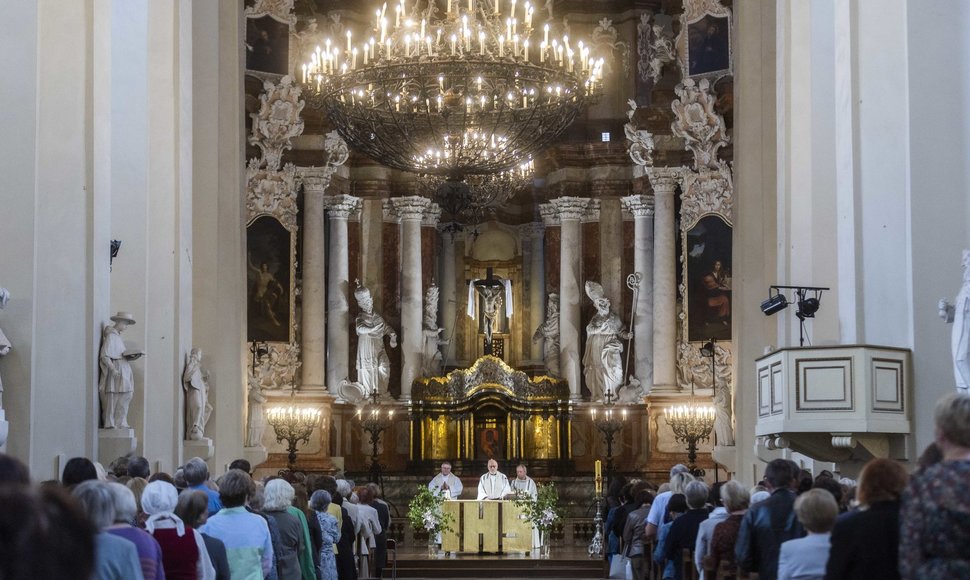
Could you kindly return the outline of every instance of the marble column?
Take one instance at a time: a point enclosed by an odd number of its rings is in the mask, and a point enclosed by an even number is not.
[[[640,194],[622,198],[623,206],[634,215],[634,271],[640,273],[642,277],[635,305],[636,319],[634,325],[634,340],[635,350],[634,373],[648,394],[653,384],[653,370],[652,366],[653,348],[653,250],[653,216],[654,212],[653,199],[649,196]]]
[[[349,297],[351,291],[349,287],[349,260],[348,217],[361,208],[361,198],[343,194],[325,198],[325,202],[329,224],[329,267],[327,281],[327,336],[326,359],[330,363],[326,368],[327,387],[334,392],[342,380],[349,379],[350,342],[349,337],[350,328]]]
[[[530,314],[529,326],[527,335],[531,349],[530,359],[538,364],[543,364],[543,340],[533,342],[531,339],[536,329],[544,322],[545,314],[546,299],[543,242],[543,236],[545,227],[541,221],[522,225],[522,234],[530,239],[529,275],[528,273]]]
[[[583,295],[581,273],[582,242],[580,220],[590,202],[589,198],[569,197],[560,197],[550,201],[559,214],[561,228],[560,271],[560,364],[561,376],[568,381],[571,400],[577,401],[582,399],[581,386],[581,312],[580,307]]]
[[[393,208],[401,220],[402,277],[401,294],[401,341],[402,357],[401,400],[410,400],[412,382],[418,376],[421,367],[423,334],[422,329],[422,271],[421,248],[421,229],[423,214],[433,205],[430,199],[418,196],[408,196],[390,199]]]
[[[682,178],[682,168],[659,167],[646,169],[654,194],[655,217],[654,224],[653,305],[653,392],[679,392],[676,375],[677,278],[676,273],[676,239],[674,210],[676,190]]]
[[[441,326],[445,329],[442,336],[450,341],[443,349],[443,365],[446,366],[455,364],[456,334],[455,330],[458,298],[457,293],[455,239],[454,223],[441,224],[438,228],[441,236],[442,254],[440,292]]]

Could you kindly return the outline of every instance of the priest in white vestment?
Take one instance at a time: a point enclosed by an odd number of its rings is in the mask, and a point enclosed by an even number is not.
[[[510,497],[526,497],[532,500],[536,500],[538,495],[536,483],[527,475],[527,469],[525,465],[519,464],[516,468],[516,477],[509,482],[506,496]],[[532,537],[532,544],[533,548],[538,549],[541,543],[539,531],[533,526]]]
[[[486,499],[493,500],[502,500],[508,491],[508,477],[498,471],[498,465],[496,460],[490,459],[487,464],[488,472],[481,476],[478,487],[477,499],[482,500]]]
[[[458,477],[451,473],[452,466],[448,461],[441,464],[441,472],[435,476],[428,485],[429,490],[434,493],[442,495],[446,499],[458,499],[463,490],[463,485],[461,481]]]

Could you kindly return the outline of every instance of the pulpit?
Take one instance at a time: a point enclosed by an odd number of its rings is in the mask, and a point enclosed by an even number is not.
[[[529,553],[532,548],[532,526],[515,502],[505,501],[452,500],[444,503],[444,512],[452,515],[452,531],[442,533],[442,549],[448,553]]]

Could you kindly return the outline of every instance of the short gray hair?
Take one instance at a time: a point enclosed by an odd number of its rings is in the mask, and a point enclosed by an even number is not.
[[[704,507],[708,498],[709,492],[709,488],[705,483],[698,481],[691,481],[686,486],[684,492],[689,509],[698,509]]]
[[[317,490],[312,495],[310,499],[310,507],[314,510],[320,512],[327,510],[328,507],[332,500],[330,493],[325,490]]]
[[[970,447],[970,395],[954,392],[940,400],[935,409],[935,425],[944,439],[952,444],[962,447]]]
[[[670,491],[675,494],[680,493],[685,493],[686,485],[694,481],[694,477],[689,473],[681,472],[671,476],[670,487]]]
[[[819,488],[814,488],[805,492],[796,499],[794,506],[795,513],[802,524],[809,532],[822,533],[831,531],[839,514],[839,508],[834,497],[829,491]]]
[[[195,486],[203,483],[208,479],[209,475],[208,467],[204,460],[198,457],[194,457],[187,462],[183,467],[183,474],[185,481],[188,486]]]
[[[115,523],[115,507],[113,493],[104,482],[96,480],[87,480],[77,485],[71,493],[76,498],[87,518],[99,531],[103,530]]]
[[[295,496],[295,491],[291,484],[280,478],[269,481],[265,486],[263,507],[264,511],[283,511],[292,504],[293,499]]]
[[[345,498],[350,498],[353,490],[351,485],[349,481],[345,479],[338,479],[337,482],[337,490],[340,495]]]
[[[679,473],[689,473],[688,467],[682,464],[676,464],[670,469],[669,474],[670,478]]]
[[[120,522],[131,523],[137,515],[138,509],[135,497],[133,491],[123,484],[115,482],[111,482],[107,484],[112,494],[114,500],[115,514],[114,522]]]
[[[742,484],[735,480],[730,480],[723,485],[720,489],[720,495],[723,503],[726,509],[731,512],[745,509],[749,506],[750,498],[749,492]]]

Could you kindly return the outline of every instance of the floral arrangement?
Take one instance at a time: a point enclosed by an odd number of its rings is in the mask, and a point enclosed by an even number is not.
[[[544,535],[562,519],[559,510],[559,494],[553,482],[548,484],[537,484],[537,496],[534,500],[527,496],[518,495],[512,500],[522,511],[530,522]]]
[[[451,525],[453,516],[443,511],[444,496],[433,493],[425,486],[419,486],[417,492],[409,504],[408,518],[411,525],[415,530],[424,530],[433,537],[439,533],[452,530]]]

